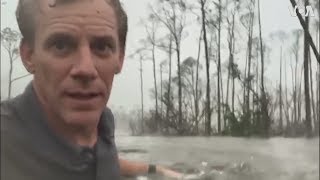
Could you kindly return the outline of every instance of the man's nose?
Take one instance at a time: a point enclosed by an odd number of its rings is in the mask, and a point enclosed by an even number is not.
[[[86,46],[83,46],[79,48],[78,55],[76,61],[71,71],[71,76],[75,79],[87,82],[88,81],[94,80],[98,75],[94,59],[93,59],[90,47]]]

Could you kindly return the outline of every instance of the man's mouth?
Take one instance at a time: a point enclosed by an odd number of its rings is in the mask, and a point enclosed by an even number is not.
[[[92,92],[68,92],[67,94],[70,98],[78,100],[90,100],[96,98],[100,95],[100,93]]]

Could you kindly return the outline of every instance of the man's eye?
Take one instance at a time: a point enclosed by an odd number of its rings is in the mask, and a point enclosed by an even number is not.
[[[55,48],[58,50],[63,50],[67,48],[67,44],[65,42],[61,41],[57,41],[55,44]]]
[[[74,47],[73,44],[74,43],[70,43],[72,42],[66,40],[60,39],[61,40],[57,40],[52,43],[51,47],[55,52],[56,53],[62,55],[67,53]]]
[[[104,56],[106,56],[110,54],[113,48],[112,49],[112,45],[109,45],[111,44],[105,41],[97,41],[95,42],[91,45],[91,49],[99,55]]]

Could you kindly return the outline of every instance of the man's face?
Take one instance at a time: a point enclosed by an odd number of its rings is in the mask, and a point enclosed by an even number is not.
[[[35,34],[35,46],[29,54],[23,56],[23,60],[28,69],[32,71],[34,75],[34,84],[37,94],[49,117],[62,119],[67,124],[84,125],[98,120],[109,98],[112,86],[114,75],[120,71],[122,67],[124,54],[119,45],[117,21],[113,8],[104,1],[106,0],[80,1],[75,1],[71,3],[66,3],[50,8],[46,0],[41,1],[40,13],[37,17],[37,22]]]

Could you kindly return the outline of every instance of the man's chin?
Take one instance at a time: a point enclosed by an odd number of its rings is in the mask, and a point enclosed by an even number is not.
[[[88,126],[97,125],[99,121],[101,116],[101,112],[96,110],[97,111],[86,111],[70,112],[67,114],[66,114],[65,118],[64,118],[67,124],[77,126]]]

